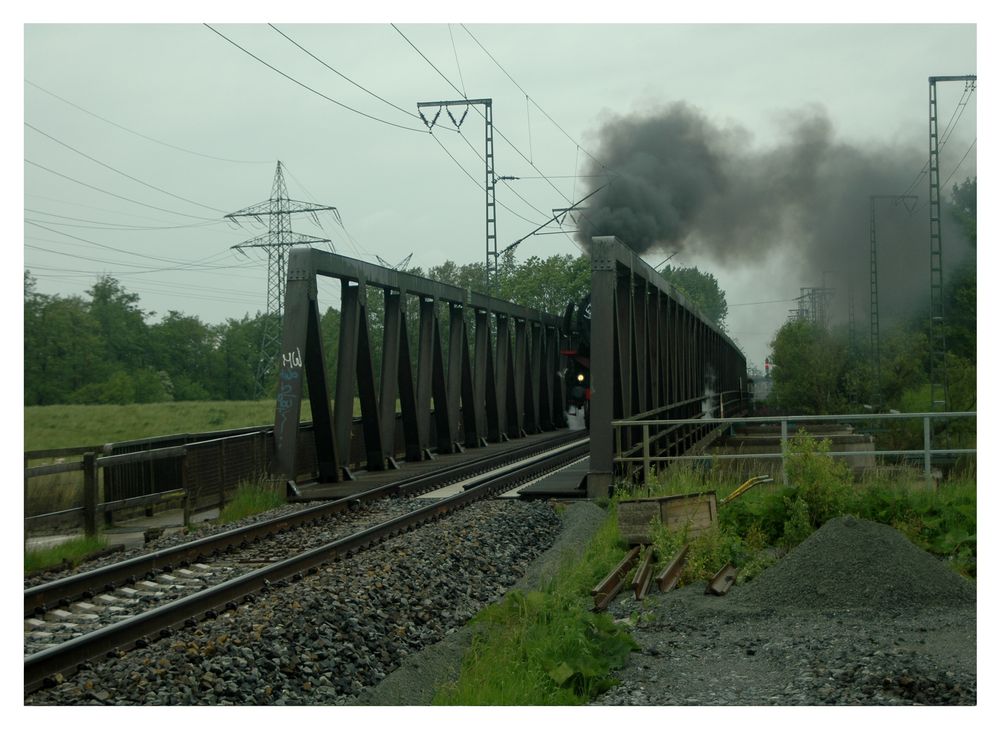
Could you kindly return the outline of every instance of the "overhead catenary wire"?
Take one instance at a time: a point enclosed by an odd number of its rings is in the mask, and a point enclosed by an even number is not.
[[[400,29],[394,23],[389,24],[406,42],[409,46],[423,58],[456,93],[461,94],[463,99],[468,98],[463,93]],[[494,123],[493,128],[495,132],[537,172],[566,202],[571,202],[569,198],[516,146],[508,139]],[[485,119],[485,115],[477,106],[473,105],[477,113]],[[576,247],[582,251],[578,243],[571,237],[567,236]]]
[[[462,92],[463,98],[467,98],[467,94],[460,63],[458,57],[457,49],[452,30],[452,24],[448,23],[448,28],[449,36],[451,40],[457,70],[462,88]]]
[[[938,150],[942,151],[953,134],[959,120],[964,112],[971,94],[976,90],[972,87],[964,90],[940,138]],[[928,173],[930,161],[928,159],[910,184],[901,195],[907,195],[911,193],[922,180],[924,176]]]
[[[460,25],[473,40],[490,59],[525,96],[560,132],[580,150],[603,168],[608,169],[605,164],[585,149],[534,100],[530,96],[479,40],[464,24]]]
[[[329,70],[367,94],[399,111],[415,120],[419,120],[419,116],[408,110],[384,98],[352,79],[317,56],[271,23],[268,23],[268,26],[298,48]]]
[[[318,96],[338,106],[368,119],[393,127],[422,134],[426,131],[420,128],[410,127],[377,117],[352,107],[328,96],[282,71],[234,41],[207,23],[203,23],[207,28],[244,53],[288,80]]]
[[[972,142],[961,159],[949,175],[942,184],[942,188],[946,186],[961,167],[970,153],[977,143],[977,138],[972,141]]]

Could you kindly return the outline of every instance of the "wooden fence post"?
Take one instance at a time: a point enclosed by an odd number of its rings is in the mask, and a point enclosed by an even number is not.
[[[24,503],[23,501],[25,515],[27,515],[28,500],[29,494],[29,481],[27,469],[30,461],[26,453],[24,456]],[[28,522],[25,518],[23,531],[24,539],[24,545],[27,546],[28,538]]]
[[[181,459],[181,488],[185,491],[182,499],[183,525],[186,528],[190,527],[191,518],[193,506],[190,485],[190,474],[187,450],[185,449],[184,455]]]
[[[88,452],[83,455],[83,469],[84,477],[83,496],[84,518],[84,531],[86,536],[91,537],[97,535],[97,512],[98,480],[96,454],[92,452]]]

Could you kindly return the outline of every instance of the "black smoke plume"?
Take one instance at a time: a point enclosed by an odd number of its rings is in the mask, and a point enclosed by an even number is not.
[[[853,290],[858,313],[866,311],[870,288],[870,195],[916,194],[920,200],[905,205],[886,200],[876,202],[880,309],[883,314],[904,314],[929,295],[929,224],[926,175],[908,191],[927,159],[926,146],[858,146],[838,140],[826,112],[818,106],[787,114],[779,123],[781,143],[768,149],[754,149],[751,133],[737,124],[716,125],[697,109],[679,102],[654,111],[611,118],[597,132],[598,150],[587,174],[611,176],[612,184],[593,197],[589,208],[579,215],[577,240],[586,247],[593,236],[614,235],[639,253],[664,254],[675,251],[710,259],[722,267],[748,266],[777,255],[781,272],[796,287],[836,287],[839,301],[846,302],[847,290]],[[968,245],[957,232],[946,228],[946,266],[957,264],[966,254]],[[942,201],[948,200],[951,192],[942,188]]]

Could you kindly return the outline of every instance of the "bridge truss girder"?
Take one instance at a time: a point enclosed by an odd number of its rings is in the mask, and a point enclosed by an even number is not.
[[[307,380],[318,471],[304,476],[326,483],[347,479],[355,398],[359,400],[366,469],[373,472],[395,467],[398,454],[412,462],[434,457],[432,453],[449,453],[565,426],[564,385],[559,373],[565,366],[560,353],[561,320],[551,315],[432,280],[323,251],[301,248],[289,253],[274,434],[274,460],[271,472],[293,482],[300,477],[301,451],[299,420]],[[341,319],[338,348],[331,366],[337,377],[332,409],[321,334],[317,287],[318,275],[339,279],[341,287]],[[375,377],[369,295],[380,290],[383,302],[380,378]],[[396,449],[397,401],[403,447]],[[410,330],[415,331],[415,357],[411,356]],[[447,357],[442,346],[447,336]]]
[[[617,475],[613,455],[641,447],[641,427],[624,427],[616,435],[612,420],[686,419],[700,417],[710,393],[733,393],[736,403],[745,403],[748,388],[745,357],[736,344],[724,333],[699,314],[696,308],[632,250],[613,236],[592,238],[591,361],[591,453],[587,487],[588,497],[606,497]],[[654,426],[651,439],[654,455],[679,455],[690,448],[705,430],[696,428],[675,429]]]

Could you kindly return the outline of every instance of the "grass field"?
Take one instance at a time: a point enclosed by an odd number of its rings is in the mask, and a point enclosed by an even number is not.
[[[275,407],[273,398],[259,401],[235,401],[177,402],[153,404],[111,405],[62,405],[25,407],[24,412],[24,451],[92,445],[189,432],[193,433],[273,424]],[[303,403],[301,420],[310,420],[309,401]]]

